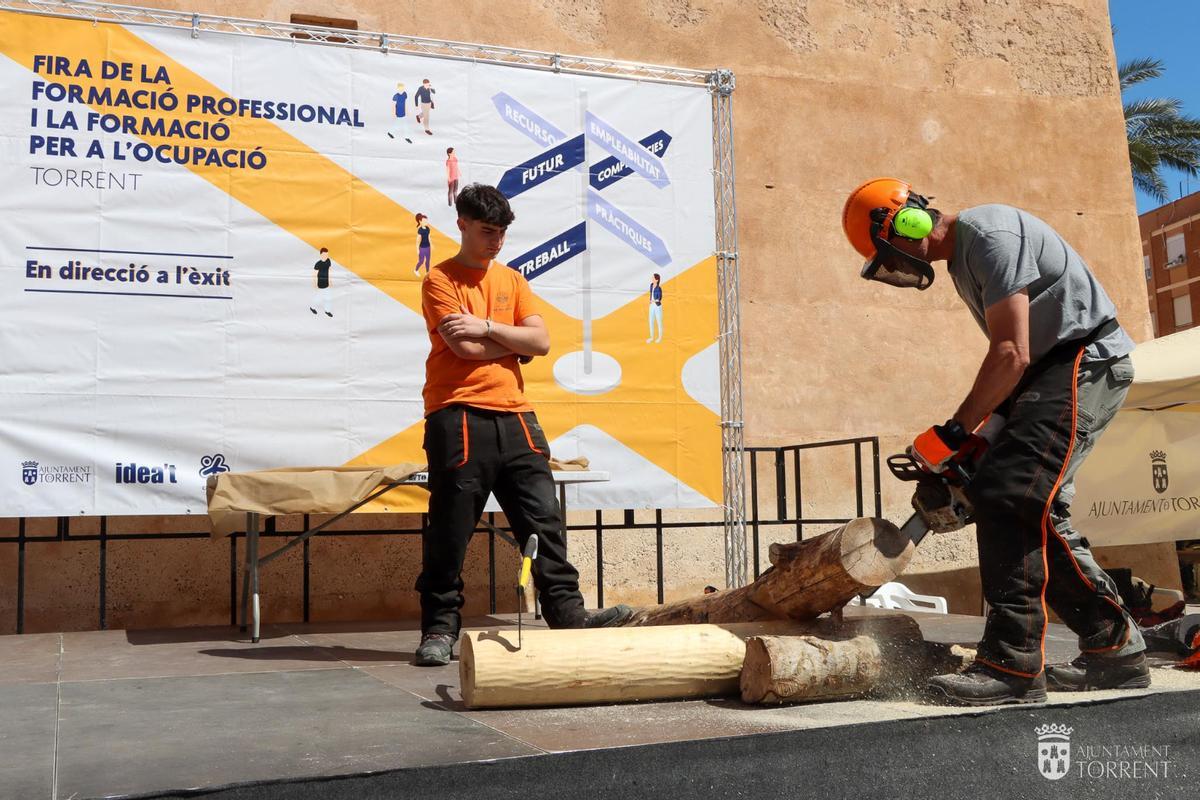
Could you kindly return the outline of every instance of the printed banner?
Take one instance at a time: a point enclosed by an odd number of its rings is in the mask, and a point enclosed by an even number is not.
[[[4,516],[204,513],[204,480],[220,472],[295,466],[423,462],[421,390],[430,337],[421,314],[420,283],[427,271],[457,252],[455,194],[471,181],[501,185],[517,214],[496,268],[517,268],[530,280],[551,333],[553,351],[525,366],[526,387],[557,457],[585,456],[612,480],[570,489],[576,508],[702,507],[721,501],[711,97],[703,87],[682,87],[213,33],[63,19],[0,11],[0,352],[0,497]],[[391,493],[371,510],[422,510],[423,491]]]
[[[1149,411],[1126,409],[1117,414],[1076,475],[1077,493],[1071,507],[1073,524],[1092,544],[1109,545],[1163,542],[1200,538],[1200,405],[1190,404],[1175,410]]]

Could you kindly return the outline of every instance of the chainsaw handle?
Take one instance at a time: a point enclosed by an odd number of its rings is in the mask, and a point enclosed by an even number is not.
[[[915,458],[905,452],[888,456],[885,462],[895,478],[901,481],[918,481],[932,474],[919,465]]]
[[[889,455],[885,462],[895,478],[901,481],[910,482],[925,480],[935,477],[943,478],[964,487],[970,485],[971,475],[962,461],[950,460],[945,473],[940,475],[929,471],[920,465],[914,457],[906,453]]]

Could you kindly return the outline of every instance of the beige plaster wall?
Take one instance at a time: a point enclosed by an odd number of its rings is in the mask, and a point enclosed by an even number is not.
[[[735,115],[747,443],[775,445],[879,433],[884,454],[900,450],[916,431],[948,417],[969,386],[986,343],[944,277],[923,294],[872,286],[857,277],[860,260],[843,239],[839,214],[847,193],[863,180],[886,173],[905,178],[947,210],[993,201],[1016,204],[1042,216],[1065,235],[1099,274],[1136,340],[1150,336],[1138,230],[1105,0],[749,0],[510,0],[504,3],[451,0],[317,2],[156,0],[151,5],[286,21],[293,12],[358,19],[359,28],[701,68],[728,67],[736,72]],[[144,547],[110,544],[110,624],[221,624],[228,619],[228,544],[187,541]],[[353,618],[412,615],[416,597],[410,590],[420,556],[416,543],[350,538],[314,544],[313,616]],[[94,627],[97,553],[94,542],[29,546],[27,629]],[[914,588],[949,596],[956,611],[979,611],[973,532],[965,531],[923,543],[910,580]],[[668,598],[693,593],[723,578],[721,532],[697,529],[666,534]],[[653,600],[653,534],[610,534],[605,540],[606,602]],[[852,507],[848,471],[831,456],[805,465],[805,514],[844,517]],[[296,619],[299,613],[297,563],[283,563],[264,579],[272,619]],[[1161,585],[1179,585],[1164,545],[1121,551],[1118,562],[1152,571]],[[486,609],[483,558],[476,542],[469,568],[469,612]],[[594,599],[595,550],[591,536],[573,536],[572,551]],[[907,515],[908,490],[885,476],[882,485],[885,515],[899,522]],[[197,530],[199,520],[138,519],[140,530],[174,526]],[[0,631],[11,630],[13,592],[0,591]],[[10,586],[15,553],[0,545],[0,585]],[[763,534],[785,538],[796,532],[780,530]]]

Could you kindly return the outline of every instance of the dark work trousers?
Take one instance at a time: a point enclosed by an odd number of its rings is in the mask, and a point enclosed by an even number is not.
[[[1009,399],[996,411],[1006,417],[1006,424],[981,461],[968,493],[974,505],[980,570],[984,596],[990,607],[977,660],[1012,674],[1032,678],[1043,670],[1048,605],[1077,635],[1082,652],[1125,655],[1146,649],[1138,627],[1123,607],[1112,579],[1097,565],[1085,540],[1071,528],[1069,505],[1074,494],[1073,475],[1123,402],[1134,374],[1129,357],[1084,363],[1084,344],[1056,349],[1033,366]]]
[[[551,628],[578,627],[586,616],[576,569],[567,561],[565,540],[561,530],[561,516],[549,463],[549,446],[533,412],[507,413],[453,405],[426,416],[424,446],[429,464],[429,520],[423,534],[423,569],[416,585],[421,597],[423,632],[460,633],[464,583],[461,576],[467,546],[490,494],[495,495],[522,550],[531,534],[539,536],[538,556],[533,565],[533,582],[540,595],[543,616]]]

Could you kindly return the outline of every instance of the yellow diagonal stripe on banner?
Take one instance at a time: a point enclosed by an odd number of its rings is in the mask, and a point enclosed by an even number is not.
[[[544,313],[555,343],[551,358],[538,359],[526,369],[528,390],[550,439],[585,421],[605,431],[697,491],[717,502],[721,495],[721,437],[717,417],[682,392],[679,376],[685,360],[711,344],[716,331],[715,262],[706,258],[666,284],[668,334],[663,345],[644,345],[647,313],[644,286],[630,287],[638,298],[593,324],[597,348],[616,358],[623,368],[621,387],[600,397],[581,397],[555,385],[551,371],[554,355],[582,348],[581,323],[543,303]],[[419,283],[408,269],[416,244],[411,212],[268,120],[235,117],[227,119],[233,133],[221,146],[268,153],[268,166],[260,171],[198,165],[187,168],[312,247],[330,247],[338,263],[419,314]],[[86,59],[96,67],[103,59],[168,68],[174,93],[228,97],[225,92],[121,26],[0,11],[0,51],[32,72],[35,55],[67,55],[74,60]],[[350,463],[389,463],[420,458],[420,422],[357,457]],[[133,84],[83,77],[61,79],[85,87],[133,88]],[[454,253],[458,243],[434,229],[434,253]],[[183,112],[155,112],[166,120],[212,119]],[[148,143],[183,144],[187,141],[145,136]],[[414,500],[408,509],[424,503]]]
[[[232,135],[218,146],[252,151],[259,148],[268,155],[268,165],[263,170],[233,169],[222,166],[189,165],[185,167],[314,248],[329,247],[336,262],[420,314],[419,280],[412,272],[416,249],[414,214],[269,120],[247,117],[227,117]],[[36,55],[65,55],[74,63],[86,58],[96,78],[38,75],[43,80],[99,87],[166,90],[167,86],[99,79],[101,60],[150,65],[150,75],[159,65],[167,67],[173,91],[181,100],[175,112],[103,108],[98,110],[183,121],[196,120],[215,122],[221,117],[185,113],[183,100],[189,93],[224,98],[230,95],[121,26],[34,16],[2,11],[4,25],[0,31],[0,47],[7,56],[32,72]],[[434,253],[454,253],[458,243],[435,229],[430,238]],[[142,136],[150,144],[205,144],[184,139]]]
[[[582,347],[581,323],[546,306],[552,334],[552,352],[547,358],[538,358],[524,368],[528,391],[548,439],[555,438],[584,422],[601,429],[712,501],[720,502],[722,496],[721,435],[718,417],[684,393],[679,376],[686,360],[713,343],[718,324],[715,296],[716,264],[713,257],[701,262],[664,284],[664,344],[646,344],[648,301],[643,297],[594,322],[594,336],[598,349],[615,358],[622,366],[621,385],[601,396],[579,396],[556,385],[551,370],[556,357]],[[418,423],[358,457],[352,464],[393,463],[420,451],[423,423]],[[407,495],[403,502],[394,496],[385,505],[389,510],[418,508],[416,495]],[[605,464],[595,464],[595,469],[606,469]]]

